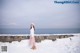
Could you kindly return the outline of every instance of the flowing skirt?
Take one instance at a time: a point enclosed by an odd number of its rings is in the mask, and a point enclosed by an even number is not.
[[[35,40],[34,36],[32,36],[34,37],[30,36],[30,44],[31,46],[35,45]]]

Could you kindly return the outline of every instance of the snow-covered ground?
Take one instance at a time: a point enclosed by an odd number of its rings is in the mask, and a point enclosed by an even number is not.
[[[40,43],[36,43],[36,48],[37,46],[36,50],[34,50],[30,49],[29,42],[29,40],[22,40],[21,42],[15,41],[11,42],[13,43],[7,43],[9,42],[4,43],[0,42],[0,53],[80,53],[80,36],[77,35],[77,36],[67,38],[59,39],[55,40],[57,41],[47,40],[41,41]],[[7,46],[7,52],[2,52],[1,50],[1,46]],[[70,38],[71,38],[71,39],[70,40]]]

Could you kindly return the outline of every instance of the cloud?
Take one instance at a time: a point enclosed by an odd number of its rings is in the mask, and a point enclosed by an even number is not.
[[[19,24],[15,23],[10,23],[7,25],[14,25],[15,26]]]

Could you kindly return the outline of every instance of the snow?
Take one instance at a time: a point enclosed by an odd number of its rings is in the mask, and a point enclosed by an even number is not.
[[[7,46],[7,52],[2,52],[1,49],[2,48],[0,48],[0,53],[76,53],[80,53],[80,36],[75,36],[73,37],[66,38],[60,39],[55,40],[57,41],[47,40],[47,39],[40,42],[41,43],[36,43],[36,47],[38,47],[34,50],[32,50],[29,45],[29,40],[27,40],[29,39],[25,40],[20,41],[22,42],[14,41],[11,43],[6,42],[4,43],[0,42],[0,46],[1,47],[1,46]]]
[[[45,36],[56,35],[76,35],[76,36],[80,35],[80,33],[76,33],[72,34],[74,33],[71,33],[67,34],[35,34],[35,36]],[[29,36],[31,34],[0,34],[0,36]]]

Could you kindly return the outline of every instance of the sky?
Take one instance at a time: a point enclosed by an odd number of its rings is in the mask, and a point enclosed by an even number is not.
[[[54,3],[54,0],[0,0],[0,28],[29,28],[30,24],[33,23],[34,23],[36,28],[80,28],[80,9],[79,11],[80,7],[80,4],[58,4]]]

